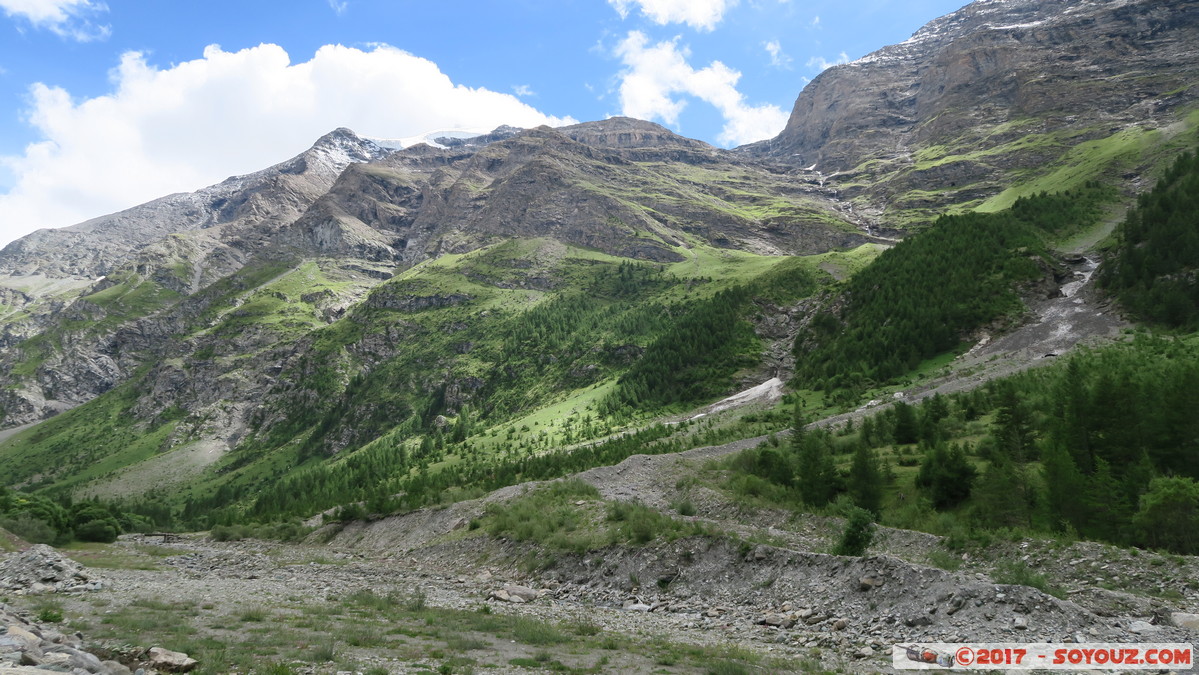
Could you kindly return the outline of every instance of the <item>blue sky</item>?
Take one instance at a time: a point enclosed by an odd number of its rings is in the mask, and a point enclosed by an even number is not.
[[[654,120],[684,135],[727,148],[778,134],[802,86],[830,64],[855,59],[883,46],[903,40],[929,20],[957,9],[966,0],[441,0],[0,0],[0,244],[37,228],[71,224],[176,191],[191,190],[287,159],[336,126],[347,126],[366,136],[402,138],[438,129],[569,123],[623,114]]]

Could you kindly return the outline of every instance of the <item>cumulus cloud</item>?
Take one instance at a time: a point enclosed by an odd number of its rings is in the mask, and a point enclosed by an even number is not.
[[[84,42],[107,37],[111,31],[110,26],[93,23],[93,18],[108,11],[108,7],[104,3],[93,0],[0,0],[0,8],[8,17],[26,20],[35,27],[48,29],[62,37]]]
[[[807,67],[817,69],[821,71],[825,70],[835,65],[848,64],[850,60],[846,52],[842,51],[836,60],[830,61],[821,56],[812,56],[807,62]]]
[[[660,25],[671,23],[683,23],[699,30],[711,31],[723,18],[725,12],[737,4],[739,0],[608,0],[622,18],[627,18],[634,7],[638,7],[641,13],[652,21]]]
[[[771,65],[778,68],[785,68],[789,67],[792,61],[791,57],[784,52],[779,41],[775,40],[766,42],[763,46],[771,58]]]
[[[688,64],[689,50],[678,45],[679,39],[651,44],[647,36],[639,31],[632,31],[616,48],[615,52],[626,67],[620,75],[619,95],[623,115],[650,120],[657,119],[674,126],[688,102],[678,95],[690,96],[714,106],[722,115],[725,123],[718,138],[721,143],[735,145],[761,140],[776,135],[786,124],[788,115],[775,105],[751,106],[736,88],[741,73],[718,61],[698,70]]]
[[[530,86],[526,84],[522,84],[520,85],[513,85],[513,91],[517,97],[524,97],[535,96],[536,94]]]
[[[545,115],[512,95],[455,84],[434,63],[392,47],[377,46],[368,51],[340,46],[324,46],[308,62],[293,64],[282,47],[268,44],[230,53],[214,45],[205,50],[202,58],[160,70],[136,52],[125,53],[112,74],[114,90],[106,95],[76,101],[65,89],[38,84],[32,87],[27,118],[43,139],[26,147],[21,155],[0,157],[16,180],[12,188],[0,197],[0,243],[38,228],[68,225],[174,192],[194,190],[232,175],[255,171],[299,153],[324,133],[343,125],[362,135],[390,138],[418,135],[437,128],[490,129],[505,123],[522,127],[575,122]]]

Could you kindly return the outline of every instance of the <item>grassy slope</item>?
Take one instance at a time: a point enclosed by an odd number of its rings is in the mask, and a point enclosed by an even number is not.
[[[349,408],[356,412],[345,424],[374,430],[359,437],[362,451],[394,444],[414,452],[420,440],[413,427],[388,414],[407,411],[416,415],[422,402],[412,390],[395,387],[425,373],[445,371],[455,378],[492,377],[497,357],[506,354],[502,337],[530,311],[594,283],[599,270],[617,270],[626,260],[545,240],[520,240],[426,262],[377,287],[374,298],[469,298],[457,304],[406,311],[364,304],[326,326],[308,299],[315,293],[348,290],[336,270],[317,261],[282,263],[244,270],[193,301],[201,310],[189,338],[198,353],[175,361],[182,368],[198,359],[217,359],[234,374],[243,360],[252,369],[253,355],[222,353],[236,337],[263,331],[279,342],[311,350],[313,370],[285,373],[280,379],[296,378],[329,401],[345,395],[353,403],[291,426],[275,437],[262,435],[193,478],[171,500],[210,494],[224,484],[250,485],[276,480],[297,468],[297,451],[320,436],[322,419],[335,426]],[[507,410],[471,413],[478,419],[467,449],[482,456],[520,443],[541,448],[584,437],[569,421],[596,412],[596,403],[611,391],[626,363],[596,360],[588,352],[596,345],[650,344],[655,323],[639,338],[616,325],[633,314],[658,314],[666,306],[686,307],[732,285],[762,278],[773,270],[800,266],[818,273],[822,264],[852,270],[877,253],[876,247],[793,260],[704,247],[678,248],[688,259],[661,269],[662,280],[646,279],[645,288],[619,291],[596,308],[598,321],[578,346],[578,363],[543,369],[531,366],[509,386],[491,393]],[[149,382],[138,378],[130,383],[9,440],[0,447],[0,468],[8,475],[70,490],[170,450],[185,412],[171,413],[147,425],[136,423],[129,411]],[[409,349],[397,357],[372,363],[373,356],[354,346],[396,329],[407,335]],[[597,365],[572,387],[571,367]],[[101,300],[114,303],[128,297],[128,292],[109,291]],[[598,435],[616,429],[610,421],[587,432]],[[350,451],[336,458],[337,463],[357,454]],[[462,343],[473,343],[469,351],[455,348]],[[378,415],[358,414],[371,407]],[[461,460],[453,454],[445,462]]]
[[[1199,109],[1181,115],[1176,123],[1160,129],[1143,126],[1131,126],[1097,138],[1104,130],[1093,128],[1071,128],[1048,133],[1038,131],[1039,123],[1034,119],[1017,119],[990,126],[980,126],[959,137],[916,149],[910,165],[898,166],[879,160],[869,160],[849,172],[852,181],[847,187],[895,181],[920,183],[922,187],[895,195],[888,217],[897,225],[919,227],[941,213],[955,214],[973,210],[993,212],[1008,208],[1020,197],[1072,189],[1094,180],[1119,184],[1129,172],[1139,174],[1160,166],[1171,156],[1192,145],[1199,125]],[[1030,168],[1015,170],[1003,169],[1007,188],[987,198],[978,197],[978,193],[994,191],[990,184],[948,184],[944,177],[954,164],[960,163],[971,173],[967,165],[982,165],[991,169],[1004,166],[1010,156],[1019,153],[1045,158]],[[935,213],[928,208],[929,203],[942,203],[955,195],[961,195]]]

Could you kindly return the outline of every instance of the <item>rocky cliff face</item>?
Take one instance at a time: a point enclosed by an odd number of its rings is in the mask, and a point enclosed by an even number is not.
[[[342,129],[321,138],[311,150],[288,162],[190,194],[173,196],[63,230],[41,231],[12,244],[0,254],[0,280],[9,320],[0,319],[2,406],[7,426],[34,421],[87,401],[119,384],[143,363],[152,363],[172,390],[198,392],[184,407],[208,406],[218,399],[253,399],[264,382],[259,376],[229,378],[230,369],[192,365],[187,378],[212,382],[175,388],[182,370],[162,364],[213,342],[211,336],[195,333],[240,313],[246,285],[266,283],[253,269],[286,274],[301,260],[323,260],[321,270],[339,278],[339,285],[309,289],[310,300],[286,298],[313,309],[320,325],[339,316],[379,283],[416,264],[447,253],[461,254],[510,239],[544,239],[630,259],[679,262],[693,244],[777,254],[822,252],[868,241],[829,197],[831,191],[784,168],[766,167],[647,122],[617,118],[558,129],[501,129],[485,137],[440,148],[424,144],[391,153]],[[245,352],[256,352],[280,337],[269,328],[239,333]],[[220,353],[230,353],[227,337]]]
[[[255,242],[280,224],[292,221],[331,186],[336,178],[349,164],[375,160],[389,152],[343,128],[319,138],[312,148],[293,159],[252,174],[234,177],[196,192],[171,195],[120,212],[61,229],[40,230],[9,244],[0,253],[0,283],[4,277],[43,275],[50,278],[75,278],[94,280],[137,258],[147,247],[162,243],[168,236],[190,233],[204,250],[234,243],[238,249],[252,250]]]
[[[277,237],[276,242],[306,254],[355,256],[407,265],[445,253],[461,253],[509,237],[547,237],[624,257],[662,261],[680,260],[678,249],[691,235],[721,247],[792,253],[821,251],[865,241],[817,184],[774,173],[728,152],[676,135],[657,125],[624,117],[557,129],[537,128],[476,150],[417,148],[347,170],[325,196]]]
[[[1106,139],[1131,126],[1166,130],[1196,104],[1199,92],[1193,85],[1199,80],[1199,4],[1191,0],[980,0],[929,24],[901,44],[886,47],[855,62],[828,69],[801,92],[785,130],[775,139],[746,147],[746,151],[830,174],[845,187],[845,197],[859,197],[878,214],[885,208],[931,210],[952,204],[977,203],[1011,182],[1058,160],[1066,150],[1088,140]]]
[[[145,354],[146,341],[135,338],[147,334],[166,339],[181,317],[162,322],[151,315],[233,273],[271,242],[271,234],[303,213],[350,164],[382,158],[389,152],[343,128],[320,138],[313,147],[293,159],[249,175],[233,177],[197,192],[173,195],[63,229],[38,231],[8,245],[0,254],[0,292],[5,310],[0,317],[0,379],[7,385],[0,397],[5,426],[30,422],[90,400],[124,380]]]

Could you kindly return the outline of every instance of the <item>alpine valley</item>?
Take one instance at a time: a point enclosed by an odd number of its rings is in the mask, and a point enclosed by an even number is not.
[[[1194,642],[1199,630],[1199,43],[1197,0],[978,0],[897,44],[823,72],[800,92],[787,126],[776,138],[726,151],[629,117],[439,139],[400,149],[336,128],[299,156],[263,170],[58,230],[40,230],[0,250],[0,548],[0,605],[0,673],[48,665],[98,674],[197,667],[211,673],[457,672],[891,672],[893,644],[921,642]],[[157,646],[192,655],[199,664],[169,665]]]

